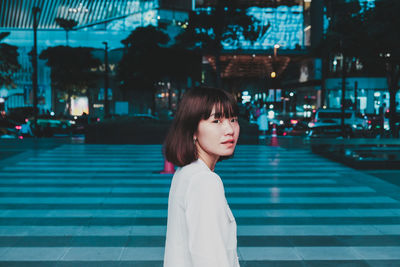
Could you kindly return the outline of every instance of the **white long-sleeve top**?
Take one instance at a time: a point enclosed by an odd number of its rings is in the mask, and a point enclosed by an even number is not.
[[[173,177],[169,195],[167,231],[164,259],[164,267],[239,267],[237,252],[236,222],[232,213],[226,201],[223,184],[220,178],[216,173],[212,172],[204,162],[200,159],[177,170]]]

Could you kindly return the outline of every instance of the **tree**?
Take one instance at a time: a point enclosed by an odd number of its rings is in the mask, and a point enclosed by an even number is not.
[[[349,59],[358,58],[362,55],[363,40],[365,39],[364,33],[365,26],[363,23],[363,19],[360,5],[358,1],[334,0],[329,0],[327,3],[327,9],[329,20],[329,25],[327,31],[324,35],[323,39],[318,47],[313,51],[322,58],[323,62],[329,61],[331,57],[338,55],[342,56],[341,68],[342,88],[341,104],[342,114],[341,123],[343,136],[346,136],[345,119],[345,113],[346,103],[345,98],[347,74],[352,67],[351,65],[354,61]]]
[[[364,73],[385,73],[387,81],[390,98],[389,117],[389,121],[392,137],[398,137],[398,131],[396,128],[396,109],[398,104],[396,102],[396,95],[399,90],[400,64],[400,34],[398,30],[400,26],[400,1],[392,0],[377,0],[374,7],[361,6],[357,2],[349,2],[341,0],[340,6],[338,1],[330,0],[330,5],[328,9],[336,12],[331,14],[331,20],[330,24],[323,47],[329,51],[335,53],[342,52],[345,56],[344,58],[354,57],[360,60],[363,66]],[[345,70],[351,68],[351,65],[345,64]],[[343,15],[338,17],[338,13]]]
[[[127,38],[122,41],[126,48],[126,52],[117,67],[117,78],[120,82],[121,89],[125,92],[125,96],[129,92],[136,93],[136,97],[142,104],[151,98],[153,113],[155,109],[155,101],[156,83],[166,75],[168,67],[166,57],[167,54],[165,45],[169,42],[169,36],[159,29],[153,26],[148,26],[146,27],[137,27]]]
[[[187,49],[186,47],[183,47],[178,44],[174,44],[172,47],[166,48],[165,60],[167,65],[166,69],[166,73],[169,77],[174,87],[178,89],[178,102],[182,95],[182,88],[186,87],[189,83],[188,78],[193,84],[193,81],[198,80],[201,73],[201,55],[199,51]],[[171,101],[171,94],[169,94],[170,98]]]
[[[215,57],[216,69],[216,83],[219,88],[221,85],[221,69],[220,56],[223,49],[223,43],[228,41],[237,43],[242,35],[245,40],[254,41],[258,38],[258,32],[255,27],[256,19],[248,15],[245,7],[241,6],[238,0],[216,0],[215,6],[210,7],[210,11],[195,11],[191,12],[188,26],[186,30],[176,38],[178,43],[192,49],[199,49],[204,54],[208,53]]]
[[[15,86],[12,79],[13,74],[17,72],[21,67],[18,61],[18,56],[17,47],[4,43],[0,43],[0,86],[11,87]],[[2,32],[0,35],[0,42],[10,34],[9,32]]]
[[[400,53],[399,49],[400,45],[400,34],[399,30],[400,26],[400,18],[399,14],[400,10],[400,1],[392,0],[380,0],[375,2],[375,7],[367,10],[364,16],[366,29],[369,29],[365,32],[366,40],[361,59],[366,68],[373,69],[379,68],[385,71],[388,87],[390,99],[389,114],[389,123],[392,136],[397,138],[399,133],[396,127],[396,111],[398,103],[396,103],[396,95],[399,90],[400,64]]]
[[[46,65],[48,65],[51,69],[51,78],[53,90],[57,89],[67,94],[68,114],[70,114],[70,102],[72,94],[81,94],[85,91],[94,87],[98,78],[96,73],[92,72],[91,69],[98,67],[101,63],[100,61],[92,56],[91,52],[94,48],[80,47],[59,46],[55,47],[49,47],[41,53],[39,58],[47,61]]]
[[[77,27],[78,22],[72,19],[56,18],[55,21],[57,25],[63,28],[66,32],[66,46],[70,45],[69,44],[69,37],[68,35],[69,31],[73,30],[76,25]]]

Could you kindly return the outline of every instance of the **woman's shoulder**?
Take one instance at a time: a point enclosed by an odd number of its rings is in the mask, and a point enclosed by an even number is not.
[[[191,191],[195,190],[194,191],[206,193],[208,195],[216,194],[220,194],[224,192],[223,184],[220,178],[216,173],[209,171],[202,170],[202,171],[196,173],[192,176],[189,179],[189,183]]]
[[[184,166],[179,169],[179,173],[180,179],[185,180],[189,184],[201,187],[213,185],[218,186],[222,185],[221,179],[220,179],[219,175],[213,172],[207,167],[205,167],[204,163],[197,161],[196,161]]]
[[[209,172],[209,169],[204,167],[204,165],[199,160],[195,160],[195,161],[180,168],[180,170],[182,173],[189,174],[194,174],[199,172],[208,170]]]

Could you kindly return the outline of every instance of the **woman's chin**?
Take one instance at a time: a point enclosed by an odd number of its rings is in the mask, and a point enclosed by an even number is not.
[[[225,156],[224,157],[233,155],[234,154],[234,150],[236,149],[233,148],[231,149],[230,149],[226,151],[225,150],[222,154],[221,152],[221,156]]]

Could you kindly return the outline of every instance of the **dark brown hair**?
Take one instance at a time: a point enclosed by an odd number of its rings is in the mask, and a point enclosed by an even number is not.
[[[221,89],[206,87],[196,87],[186,92],[180,103],[175,117],[170,128],[164,143],[164,152],[167,160],[180,167],[190,164],[198,158],[196,146],[193,141],[194,134],[197,130],[199,122],[203,119],[206,120],[210,117],[212,109],[215,105],[215,117],[220,118],[224,117],[229,118],[238,116],[239,110],[235,99],[233,95]],[[220,160],[222,160],[229,157],[220,157]]]

